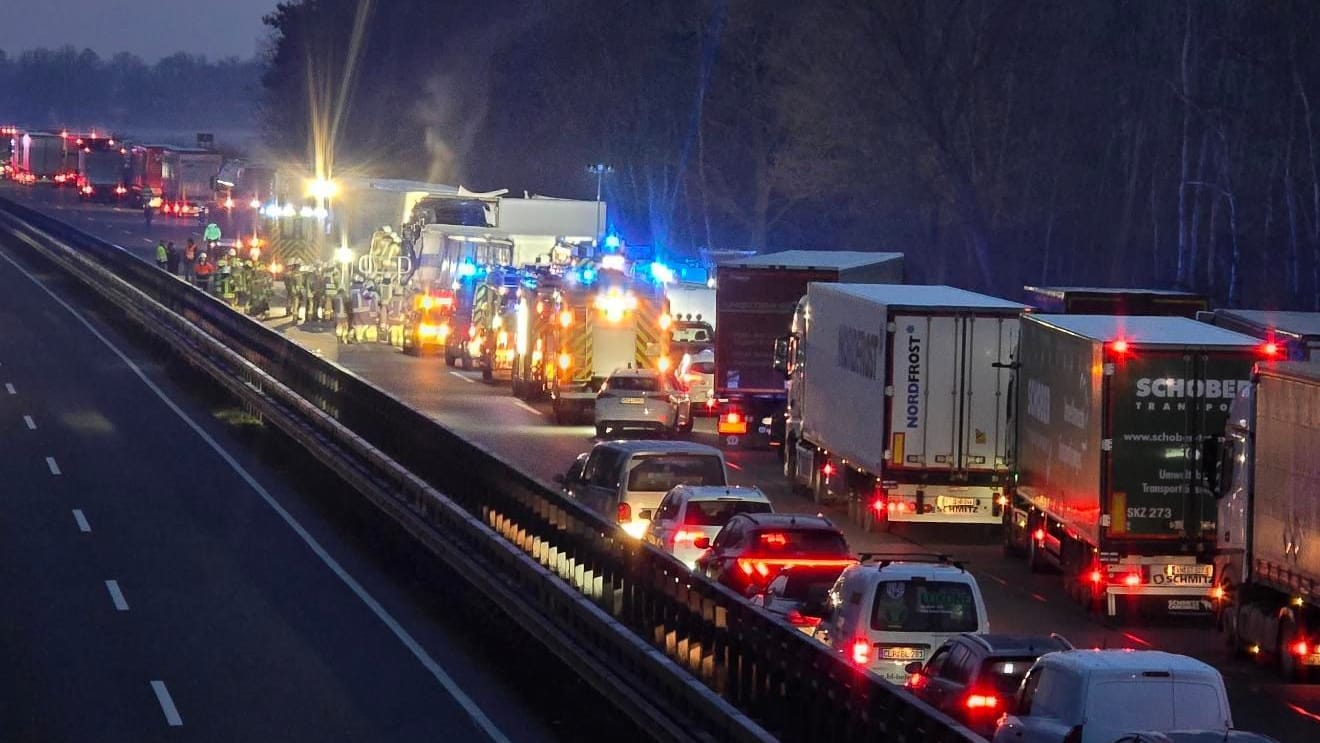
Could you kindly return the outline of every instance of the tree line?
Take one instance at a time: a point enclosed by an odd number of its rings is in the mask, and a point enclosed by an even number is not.
[[[122,52],[105,59],[92,50],[66,46],[56,49],[37,48],[11,57],[0,49],[0,122],[36,128],[143,128],[252,126],[263,98],[260,83],[262,60],[230,58],[209,61],[207,57],[178,52],[149,65],[137,55]]]
[[[1312,53],[1306,29],[1320,27],[1320,4],[1303,0],[1075,0],[820,0],[795,4],[757,0],[657,0],[639,5],[600,0],[393,0],[287,0],[267,18],[274,40],[264,78],[268,138],[290,154],[305,155],[311,142],[332,143],[337,167],[483,187],[506,187],[590,198],[596,185],[585,164],[609,163],[603,189],[623,234],[664,247],[867,249],[905,251],[917,280],[958,284],[1012,295],[1023,283],[1129,285],[1197,290],[1236,306],[1320,309],[1320,155],[1316,135],[1320,56]]]

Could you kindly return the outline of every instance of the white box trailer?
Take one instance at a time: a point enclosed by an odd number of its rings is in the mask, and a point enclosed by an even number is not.
[[[495,227],[507,234],[514,244],[514,266],[532,265],[539,261],[547,264],[552,250],[560,238],[573,242],[592,242],[605,231],[604,223],[607,212],[605,202],[577,200],[540,196],[517,198],[504,196],[499,201]]]
[[[1010,467],[1007,403],[1022,304],[946,286],[811,283],[794,319],[793,332],[782,346],[790,381],[785,470],[796,485],[809,488],[818,501],[840,497],[863,504],[873,520],[890,521],[995,524],[1001,520],[1001,498]]]

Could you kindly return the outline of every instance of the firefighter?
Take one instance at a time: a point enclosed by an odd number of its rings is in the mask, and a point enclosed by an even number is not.
[[[208,253],[203,252],[198,255],[198,261],[195,270],[195,281],[197,287],[209,293],[212,291],[212,278],[215,268],[215,266]]]
[[[168,271],[168,250],[164,240],[159,240],[155,250],[155,258],[159,268],[164,271]]]
[[[249,314],[256,316],[263,319],[269,315],[270,305],[269,301],[271,285],[274,277],[269,270],[263,268],[258,264],[253,267],[249,282]]]
[[[286,295],[286,311],[293,319],[294,324],[300,322],[300,312],[305,308],[306,300],[304,279],[300,262],[295,259],[288,264],[284,280]]]

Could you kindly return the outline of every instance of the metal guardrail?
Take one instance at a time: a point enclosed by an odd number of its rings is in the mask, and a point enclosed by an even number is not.
[[[139,308],[149,304],[187,321],[185,343],[218,342],[229,349],[225,367],[211,372],[230,375],[233,392],[262,393],[264,415],[285,417],[285,427],[303,426],[299,440],[335,444],[317,456],[364,493],[384,494],[372,500],[431,549],[454,565],[499,570],[498,579],[482,590],[536,607],[527,619],[550,647],[588,675],[628,684],[637,702],[678,713],[679,726],[655,730],[661,737],[730,740],[763,740],[768,732],[784,740],[889,741],[896,743],[968,743],[982,739],[922,702],[854,666],[796,630],[765,615],[734,593],[691,573],[671,556],[627,537],[613,523],[542,485],[378,388],[123,250],[34,210],[0,199],[0,209],[76,249],[63,256],[48,246],[49,256],[75,272],[81,264],[92,275],[84,281],[113,283],[106,272],[132,285],[103,291]],[[354,453],[368,468],[326,453],[338,450]],[[165,323],[157,310],[139,321]]]

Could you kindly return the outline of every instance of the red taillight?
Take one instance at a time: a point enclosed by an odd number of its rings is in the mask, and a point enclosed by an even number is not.
[[[1139,585],[1141,582],[1141,575],[1134,573],[1128,573],[1123,578],[1123,584],[1130,587]]]
[[[814,627],[818,625],[821,620],[819,617],[804,615],[797,609],[790,609],[786,616],[787,621],[791,624],[798,627]]]
[[[1112,342],[1110,345],[1112,351],[1119,354],[1124,354],[1128,352],[1129,348],[1128,341],[1120,339]]]
[[[738,559],[737,564],[746,576],[751,576],[758,573],[761,577],[769,577],[769,568],[766,562],[758,560],[748,559]]]
[[[967,698],[965,704],[969,710],[978,711],[991,711],[998,708],[999,702],[997,696],[984,694],[970,694]]]
[[[1291,649],[1294,654],[1298,656],[1305,656],[1309,654],[1310,649],[1309,644],[1304,640],[1295,642]]]
[[[783,547],[787,545],[788,540],[785,534],[778,532],[768,532],[760,535],[760,541],[767,546],[776,547]]]
[[[706,406],[709,412],[710,411],[714,410],[717,404],[716,400],[713,398],[708,398],[706,402]]]
[[[908,674],[905,684],[908,688],[915,689],[922,689],[927,685],[928,681],[927,677],[920,673]]]
[[[617,521],[623,523],[632,521],[631,506],[625,502],[623,503],[619,503],[617,507]]]
[[[1045,536],[1045,528],[1037,528],[1034,533],[1034,537],[1037,542],[1043,541]]]
[[[886,499],[882,496],[877,496],[870,502],[870,508],[878,515],[882,515],[886,513],[887,506]]]
[[[676,545],[680,543],[686,543],[691,544],[698,538],[704,535],[701,532],[695,531],[680,530],[675,531],[673,536],[673,540]]]
[[[836,469],[832,463],[827,461],[822,467],[822,473],[827,477],[834,476]]]
[[[854,641],[851,650],[851,655],[853,662],[859,665],[869,665],[871,656],[872,646],[869,640],[863,639],[858,639]]]
[[[1089,577],[1090,581],[1095,584],[1099,584],[1103,581],[1104,575],[1099,569],[1090,571]]]
[[[1278,344],[1272,341],[1264,344],[1261,348],[1262,355],[1272,358],[1278,355],[1280,350]]]

